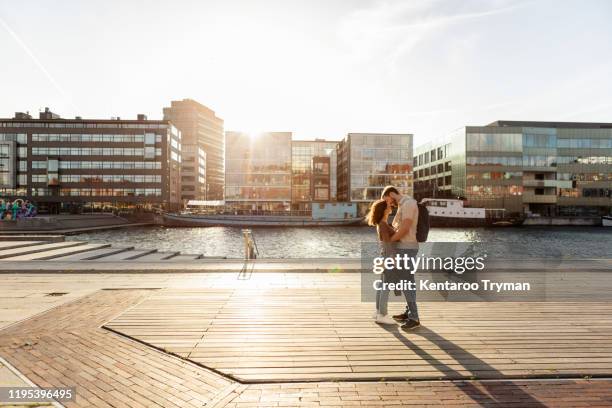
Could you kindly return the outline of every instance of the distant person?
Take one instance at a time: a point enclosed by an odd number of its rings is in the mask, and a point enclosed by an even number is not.
[[[391,257],[395,256],[395,248],[397,244],[391,241],[391,237],[395,234],[395,230],[388,224],[387,220],[392,208],[388,206],[385,200],[381,199],[373,203],[370,208],[367,217],[368,225],[376,227],[378,238],[381,244],[381,256],[386,257]],[[383,324],[396,324],[396,322],[392,317],[388,316],[388,306],[389,290],[384,287],[376,291],[376,311],[374,316],[376,323]],[[380,277],[383,284],[388,283],[393,281],[395,277],[392,270],[385,270]]]
[[[12,208],[12,219],[17,219],[17,214],[20,208],[18,201],[19,200],[15,200],[12,205],[11,210]]]
[[[6,208],[6,204],[4,200],[0,200],[0,220],[3,220],[5,217]]]
[[[412,258],[416,257],[418,253],[418,242],[416,237],[418,218],[418,206],[416,200],[410,197],[400,194],[396,187],[392,186],[387,186],[383,191],[381,198],[386,201],[388,207],[397,207],[397,211],[393,220],[392,225],[395,231],[390,241],[398,243],[396,250],[399,255],[403,257],[405,255]],[[416,290],[407,290],[403,291],[407,304],[405,312],[392,317],[402,324],[402,330],[410,330],[420,326],[420,322],[416,300]],[[414,282],[416,277],[408,270],[399,270],[397,272],[401,279]]]

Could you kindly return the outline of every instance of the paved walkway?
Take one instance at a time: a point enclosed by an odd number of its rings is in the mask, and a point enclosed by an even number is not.
[[[14,321],[30,317],[12,325],[9,318],[0,334],[0,355],[39,386],[77,385],[78,401],[65,405],[82,407],[93,406],[136,407],[166,406],[247,407],[307,406],[322,407],[357,406],[377,407],[390,406],[511,406],[518,407],[571,406],[612,407],[612,379],[456,381],[429,381],[315,382],[244,384],[175,356],[164,353],[100,327],[127,311],[134,310],[159,294],[188,289],[248,290],[277,288],[284,290],[313,288],[315,284],[323,288],[334,288],[340,292],[355,287],[357,274],[254,274],[248,280],[228,273],[212,274],[164,274],[22,275],[0,275],[2,293],[14,297],[2,300],[2,310],[14,309]],[[69,294],[49,297],[44,293],[63,290]],[[17,294],[30,301],[13,305],[10,299],[18,299]],[[565,311],[550,311],[549,315],[555,319],[563,316]],[[605,319],[602,324],[589,323],[584,327],[608,327]],[[37,302],[50,298],[54,301],[37,306]],[[592,310],[604,319],[601,309]],[[612,363],[605,362],[606,367],[612,372]],[[256,313],[256,308],[250,308],[246,313]],[[47,312],[36,314],[46,307]]]

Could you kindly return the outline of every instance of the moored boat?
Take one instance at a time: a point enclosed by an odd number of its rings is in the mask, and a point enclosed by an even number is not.
[[[612,227],[612,215],[608,215],[610,216],[602,216],[602,226],[607,227]]]
[[[339,218],[317,219],[307,216],[279,215],[241,215],[219,214],[178,214],[164,213],[162,222],[164,226],[185,227],[207,227],[220,226],[243,227],[310,227],[333,226],[344,226],[361,225],[364,218]]]
[[[501,227],[522,225],[523,218],[517,217],[507,217],[505,209],[493,209],[464,207],[463,201],[458,199],[425,198],[420,202],[428,208],[430,224],[431,227],[481,227],[490,226]]]

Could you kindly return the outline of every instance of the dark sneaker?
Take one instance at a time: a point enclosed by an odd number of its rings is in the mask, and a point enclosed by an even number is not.
[[[409,320],[401,326],[402,330],[408,331],[406,330],[411,330],[420,326],[420,321],[409,319],[411,320]]]
[[[402,314],[392,316],[393,319],[399,322],[404,322],[409,319],[406,313],[402,313]]]

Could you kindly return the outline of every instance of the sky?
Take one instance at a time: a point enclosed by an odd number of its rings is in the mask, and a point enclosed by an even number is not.
[[[295,139],[340,139],[349,132],[414,133],[416,145],[446,135],[464,125],[482,125],[498,120],[612,121],[612,1],[602,0],[485,0],[386,0],[303,0],[222,0],[148,0],[28,1],[0,0],[0,117],[11,117],[17,111],[37,112],[46,106],[63,117],[108,118],[115,116],[134,119],[139,112],[154,120],[162,117],[162,108],[174,99],[192,98],[214,110],[225,122],[225,129],[244,131],[293,131]]]

